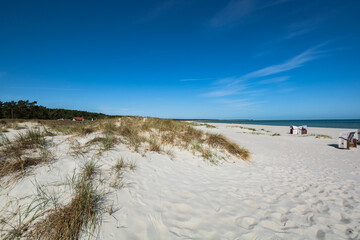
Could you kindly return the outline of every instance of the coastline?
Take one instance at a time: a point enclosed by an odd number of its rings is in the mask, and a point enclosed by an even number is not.
[[[306,125],[310,127],[327,128],[333,128],[360,129],[360,119],[326,119],[324,120],[192,120],[195,122],[208,123],[212,123],[235,124],[257,125],[272,126],[288,126],[293,125],[297,126]]]

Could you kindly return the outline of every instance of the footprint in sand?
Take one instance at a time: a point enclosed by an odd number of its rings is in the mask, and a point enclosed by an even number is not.
[[[255,219],[251,217],[239,217],[235,219],[235,223],[236,225],[245,229],[249,230],[253,229],[256,224],[257,224],[256,219]]]
[[[342,202],[343,207],[350,209],[351,209],[355,208],[348,202],[350,201],[344,200],[343,199],[343,204]]]
[[[316,238],[320,240],[325,240],[326,238],[325,239],[326,233],[322,230],[318,230],[316,234]]]
[[[283,229],[284,225],[280,225],[274,221],[268,220],[263,220],[265,221],[261,221],[260,224],[261,226],[274,232],[285,232],[287,231]]]
[[[324,213],[324,214],[329,212],[330,209],[329,208],[322,200],[319,200],[317,201],[311,205],[311,208],[316,210],[319,213]]]
[[[245,203],[249,206],[256,209],[259,209],[260,207],[255,201],[251,200],[244,200],[244,204]]]
[[[353,239],[359,239],[359,231],[355,231],[354,229],[342,224],[335,224],[333,227],[333,229],[334,233],[342,237],[342,238]]]
[[[285,215],[281,213],[276,212],[271,214],[270,213],[271,218],[277,222],[277,223],[281,225],[285,225],[288,220],[288,219]]]
[[[305,215],[310,212],[310,209],[305,205],[299,205],[291,209],[290,210],[290,211],[295,213],[299,215]]]

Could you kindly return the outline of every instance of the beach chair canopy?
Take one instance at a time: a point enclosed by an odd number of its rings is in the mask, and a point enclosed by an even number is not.
[[[341,138],[348,139],[349,135],[351,132],[340,132],[339,134],[339,138]]]
[[[351,132],[340,132],[339,135],[339,145],[338,143],[339,148],[348,149],[350,148],[348,147],[357,147],[357,135],[355,131]]]
[[[356,132],[343,132],[341,136],[339,134],[339,138],[342,138],[351,142],[353,139],[357,139]]]

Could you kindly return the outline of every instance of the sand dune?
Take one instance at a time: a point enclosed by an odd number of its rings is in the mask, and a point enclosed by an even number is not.
[[[323,139],[312,136],[297,136],[288,134],[288,127],[213,124],[217,128],[196,127],[206,131],[223,134],[236,143],[250,150],[252,157],[250,163],[230,157],[216,165],[210,163],[190,151],[172,148],[173,156],[151,152],[143,154],[131,150],[121,143],[97,158],[101,171],[99,187],[107,192],[105,199],[101,225],[95,235],[84,233],[82,239],[91,236],[98,239],[360,239],[360,153],[359,149],[343,150],[336,148],[338,132],[343,129],[309,128],[309,133],[330,135],[333,139]],[[65,186],[60,186],[74,171],[78,171],[82,163],[95,155],[91,152],[82,155],[72,156],[67,136],[54,136],[53,141],[56,161],[50,165],[45,165],[34,169],[33,174],[24,178],[10,187],[1,187],[0,208],[9,210],[9,201],[15,199],[23,205],[28,204],[31,198],[20,199],[34,194],[34,180],[59,195],[62,201],[66,202],[70,195]],[[111,172],[111,167],[120,156],[128,162],[136,162],[136,169],[125,171],[122,177],[123,187],[109,187],[115,176]],[[77,140],[83,144],[95,137],[95,133]],[[13,212],[17,206],[13,200]],[[278,132],[281,136],[270,136]],[[253,131],[247,128],[258,129]]]

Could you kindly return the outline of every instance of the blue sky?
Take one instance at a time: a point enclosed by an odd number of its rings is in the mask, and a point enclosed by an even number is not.
[[[360,118],[360,109],[358,105],[360,94],[360,0],[237,0],[227,1],[223,0],[111,1],[1,1],[0,11],[0,100],[5,101],[21,99],[35,101],[47,107],[76,109],[116,114],[177,118],[266,119],[301,119]]]

